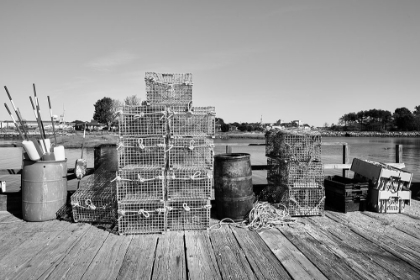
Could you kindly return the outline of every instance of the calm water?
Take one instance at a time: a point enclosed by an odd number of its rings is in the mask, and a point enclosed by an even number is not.
[[[383,162],[395,162],[395,144],[403,144],[403,161],[406,165],[406,170],[414,174],[413,181],[420,181],[420,138],[382,138],[360,137],[324,137],[323,142],[347,142],[349,145],[349,164],[354,157]],[[21,148],[1,148],[0,169],[16,169],[21,168]],[[266,165],[265,146],[233,146],[233,152],[238,152],[249,153],[251,156],[251,163],[257,165]],[[342,159],[342,146],[322,146],[322,159],[323,163],[341,163]],[[227,140],[215,139],[216,148],[215,149],[216,154],[225,153],[225,144],[265,143],[265,139],[231,139]],[[81,149],[66,149],[66,153],[68,168],[73,167],[74,163],[81,155]],[[266,171],[253,171],[253,183],[265,183]],[[94,163],[94,154],[92,147],[91,149],[84,149],[84,158],[87,159],[88,167],[93,167]],[[326,170],[324,175],[330,175],[341,174],[340,170]],[[0,176],[0,180],[6,180],[4,176]],[[2,144],[8,141],[1,140]],[[350,172],[349,176],[352,176]]]

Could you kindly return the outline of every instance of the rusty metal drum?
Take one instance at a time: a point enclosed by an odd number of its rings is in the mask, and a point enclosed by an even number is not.
[[[218,219],[229,218],[235,221],[241,221],[246,219],[255,201],[255,195],[253,191],[252,176],[252,172],[250,160],[250,155],[245,153],[231,153],[227,154],[219,154],[214,157],[214,176],[215,198]]]
[[[65,205],[67,198],[67,160],[59,161],[36,161],[24,160],[21,179],[22,193],[22,216],[25,221],[36,222],[51,220],[56,218],[56,213],[61,207]]]

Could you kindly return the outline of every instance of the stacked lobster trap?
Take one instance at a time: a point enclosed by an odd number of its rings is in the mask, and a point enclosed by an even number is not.
[[[325,199],[323,167],[321,161],[321,136],[319,132],[315,132],[296,129],[290,130],[276,130],[267,131],[266,138],[266,151],[268,171],[267,172],[267,179],[269,186],[261,193],[261,198],[271,201],[284,204],[289,210],[290,216],[299,216],[322,215],[324,211]]]
[[[209,226],[213,181],[212,173],[213,163],[213,140],[215,132],[215,112],[214,107],[192,107],[192,74],[170,74],[146,73],[146,102],[139,106],[124,106],[120,112],[120,142],[117,149],[119,168],[116,179],[118,208],[118,225],[120,234],[135,234],[161,232],[168,230],[205,229]]]

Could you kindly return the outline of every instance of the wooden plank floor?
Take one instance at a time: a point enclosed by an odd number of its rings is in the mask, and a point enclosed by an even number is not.
[[[91,225],[82,223],[78,224],[55,220],[46,222],[32,223],[25,222],[8,212],[0,212],[0,279],[414,279],[420,279],[420,202],[413,200],[412,205],[402,214],[380,214],[369,212],[353,212],[345,214],[329,211],[323,216],[298,218],[296,224],[257,232],[225,225],[219,228],[216,220],[212,220],[213,226],[211,230],[168,232],[161,234],[126,236],[115,235]]]

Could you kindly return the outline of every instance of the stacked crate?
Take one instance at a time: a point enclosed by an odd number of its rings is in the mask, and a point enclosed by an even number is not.
[[[296,129],[290,130],[276,130],[267,131],[266,138],[266,152],[268,169],[267,174],[267,179],[269,183],[268,189],[263,193],[266,199],[276,202],[280,202],[288,206],[290,216],[302,216],[319,215],[323,214],[324,210],[325,199],[323,167],[321,161],[321,133]]]
[[[380,213],[403,213],[406,205],[411,205],[411,193],[410,188],[412,177],[412,173],[387,165],[382,163],[354,158],[352,164],[351,169],[354,173],[355,179],[360,180],[369,181],[369,187],[368,202],[370,210]]]
[[[120,120],[119,170],[117,178],[117,196],[119,212],[119,231],[123,234],[159,232],[167,230],[202,229],[208,228],[210,217],[210,201],[212,194],[213,140],[215,129],[215,111],[213,107],[192,107],[192,74],[170,74],[146,73],[145,81],[146,85],[147,99],[143,106],[124,107]]]

